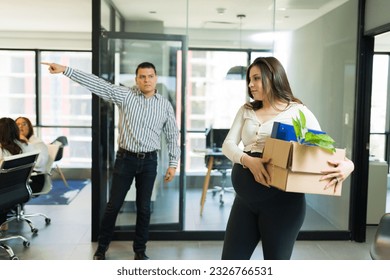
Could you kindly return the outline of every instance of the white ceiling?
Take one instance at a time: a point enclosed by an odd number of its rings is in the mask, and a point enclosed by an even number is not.
[[[0,11],[0,31],[23,31],[46,32],[50,31],[61,32],[91,32],[91,4],[92,0],[15,0],[11,1],[1,0]]]
[[[274,19],[274,2],[276,2],[275,9],[275,26],[277,30],[288,30],[295,29],[313,20],[344,3],[348,0],[243,0],[188,0],[188,28],[210,28],[231,29],[240,27],[240,20],[237,15],[242,14],[246,16],[242,20],[242,28],[248,30],[272,30]],[[129,18],[137,20],[155,20],[164,22],[164,26],[170,28],[185,27],[187,23],[186,20],[187,1],[179,0],[169,0],[167,1],[155,0],[148,1],[148,5],[129,5],[129,0],[113,0],[116,6],[122,13],[125,18]],[[218,10],[223,10],[223,13],[219,13]]]
[[[91,0],[17,0],[9,1],[1,0],[0,19],[0,31],[30,31],[91,32]],[[241,21],[243,29],[272,30],[273,20],[274,0],[188,0],[188,28],[221,28],[225,29],[238,28],[241,20],[236,15],[241,14],[247,15]],[[111,0],[126,19],[145,21],[162,21],[166,28],[187,27],[187,0],[148,0],[146,4],[133,0]],[[307,23],[346,2],[348,0],[276,0],[275,12],[276,10],[275,27],[279,30],[289,30],[297,28]],[[217,13],[219,8],[225,11],[221,14]]]
[[[149,0],[145,3],[133,0],[111,0],[126,19],[141,21],[157,21],[162,22],[165,28],[183,28],[187,27],[193,29],[239,29],[264,31],[277,30],[294,30],[314,20],[324,14],[348,1],[349,0],[275,0],[275,8],[272,0],[186,0]],[[91,20],[92,0],[17,0],[9,1],[1,0],[0,19],[0,31],[11,32],[25,31],[38,32],[91,32]],[[382,45],[390,41],[389,36],[381,35],[378,39]],[[246,18],[238,19],[237,14],[244,14]],[[272,16],[275,9],[275,18]],[[221,9],[224,13],[218,13]]]

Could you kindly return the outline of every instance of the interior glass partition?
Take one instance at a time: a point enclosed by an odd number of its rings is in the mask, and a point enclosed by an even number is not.
[[[345,148],[347,157],[352,158],[355,105],[355,76],[357,65],[356,54],[358,11],[358,1],[346,1],[344,4],[328,12],[319,18],[276,40],[275,45],[275,56],[280,57],[286,68],[294,94],[305,103],[317,118],[323,131],[325,131],[335,139],[337,148]],[[351,176],[343,184],[341,197],[314,195],[306,195],[307,205],[307,213],[302,232],[313,237],[317,234],[324,236],[336,234],[340,238],[349,238],[350,223],[350,204]],[[317,231],[322,233],[313,233]]]
[[[185,50],[185,41],[183,36],[156,35],[133,33],[107,33],[102,41],[102,63],[101,68],[102,76],[115,84],[130,87],[135,86],[135,72],[137,65],[145,61],[152,62],[156,67],[158,79],[157,90],[162,96],[169,100],[176,114],[178,128],[182,124],[181,115],[182,107],[181,103],[182,93],[182,85],[186,83],[182,71],[183,54]],[[168,153],[163,135],[161,149],[158,153],[158,172],[153,191],[151,206],[152,212],[150,226],[150,230],[181,230],[183,224],[181,203],[184,190],[184,186],[180,182],[184,171],[179,166],[177,170],[177,177],[173,182],[166,184],[163,179],[169,162]],[[133,183],[118,216],[116,223],[116,231],[133,231],[136,222],[135,189],[135,181]],[[114,108],[114,119],[115,129],[113,146],[109,147],[111,153],[117,150],[117,135],[118,109]],[[107,64],[107,58],[112,61]]]
[[[148,3],[154,10],[143,8],[130,10],[124,1],[101,1],[105,2],[102,21],[106,30],[118,30],[106,16],[110,14],[106,4],[112,2],[123,17],[124,31],[151,36],[153,42],[144,38],[116,37],[108,32],[102,32],[100,39],[106,44],[102,51],[101,61],[103,77],[116,82],[131,86],[133,78],[132,74],[139,59],[154,60],[164,76],[180,65],[188,65],[185,70],[185,91],[170,100],[176,109],[182,135],[186,139],[182,152],[184,156],[180,168],[185,177],[177,179],[185,185],[175,184],[176,189],[170,189],[177,204],[171,204],[179,208],[171,218],[155,216],[152,227],[164,230],[177,223],[183,215],[181,233],[196,232],[195,239],[215,237],[222,238],[230,208],[228,198],[223,206],[208,193],[204,213],[200,215],[200,203],[202,188],[207,171],[205,159],[206,136],[205,131],[209,128],[229,128],[238,108],[247,101],[245,81],[241,79],[227,79],[226,75],[230,68],[248,65],[255,57],[275,55],[286,68],[294,94],[304,102],[317,117],[323,129],[336,140],[338,148],[345,148],[348,157],[352,157],[354,121],[355,87],[358,1],[324,1],[307,4],[303,12],[306,22],[291,29],[290,13],[294,17],[295,4],[272,0],[251,3],[250,7],[239,8],[234,0],[224,1],[225,8],[217,7],[207,1],[190,0],[177,2],[175,13],[159,14],[161,1],[153,0]],[[343,183],[342,197],[307,195],[308,213],[299,238],[307,239],[324,238],[350,239],[350,203],[351,177]],[[170,58],[180,53],[174,48],[163,60],[161,50],[172,47],[163,40],[153,40],[166,34],[184,35],[189,50],[184,64]],[[132,222],[128,218],[118,221],[118,228],[131,228]],[[214,171],[210,187],[220,184],[221,175]],[[180,197],[181,187],[186,189],[185,195]],[[177,235],[171,232],[170,239]],[[164,87],[170,88],[169,81]],[[229,174],[227,180],[229,187],[230,181]],[[196,194],[191,197],[191,190]]]

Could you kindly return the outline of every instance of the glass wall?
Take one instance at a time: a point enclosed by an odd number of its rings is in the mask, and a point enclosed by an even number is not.
[[[122,34],[121,39],[115,38],[115,34],[107,34],[108,39],[101,42],[105,45],[114,46],[116,50],[113,69],[115,69],[114,75],[109,74],[108,63],[102,63],[102,72],[114,78],[112,82],[117,85],[122,85],[130,88],[135,86],[135,72],[137,65],[145,61],[152,61],[156,68],[157,76],[158,77],[157,86],[158,93],[170,102],[177,116],[178,124],[180,119],[181,105],[179,101],[182,95],[182,91],[178,78],[182,77],[180,70],[181,66],[183,47],[183,36],[177,36],[176,39],[170,37],[158,39],[154,37],[138,34],[138,38],[133,38],[134,34],[128,34],[127,38]],[[180,216],[178,211],[180,202],[180,189],[178,184],[171,184],[167,187],[163,180],[168,164],[168,151],[165,145],[165,138],[163,135],[161,149],[158,153],[158,162],[157,177],[154,184],[154,189],[152,195],[152,211],[150,224],[151,228],[166,229],[180,229]],[[116,223],[117,229],[126,230],[134,229],[136,218],[136,207],[135,202],[136,198],[135,181],[133,181],[117,219]],[[115,139],[117,140],[118,134],[118,130],[117,123],[119,119],[119,111],[116,106],[114,110],[115,120]],[[101,53],[102,57],[111,57],[110,49],[106,47],[107,53]],[[112,148],[117,151],[117,141]]]
[[[355,106],[355,87],[357,62],[356,58],[358,1],[346,1],[344,4],[293,32],[287,37],[275,43],[275,56],[282,57],[287,70],[293,92],[308,106],[318,119],[322,129],[335,139],[337,148],[345,148],[347,157],[351,158],[352,148],[355,142],[353,138]],[[307,195],[308,212],[303,229],[308,230],[348,230],[349,226],[351,177],[343,182],[341,198],[315,195]]]
[[[209,128],[218,129],[228,129],[231,125],[236,112],[248,99],[244,79],[230,79],[227,74],[231,68],[241,69],[249,64],[255,57],[273,55],[279,59],[286,69],[294,94],[306,104],[319,120],[322,128],[336,140],[338,148],[346,148],[347,157],[351,157],[353,142],[357,31],[358,0],[314,2],[303,13],[307,20],[304,25],[297,25],[293,30],[286,28],[294,23],[289,21],[289,14],[296,8],[292,2],[288,5],[283,1],[270,0],[237,6],[235,1],[226,1],[223,7],[218,7],[208,1],[184,0],[174,7],[174,13],[162,14],[161,2],[151,0],[149,8],[129,9],[124,1],[112,1],[120,14],[124,16],[124,31],[154,34],[177,35],[185,35],[188,41],[187,60],[187,81],[185,94],[186,102],[184,107],[176,107],[177,112],[184,112],[184,117],[178,115],[179,122],[185,121],[185,141],[182,145],[185,158],[186,190],[184,231],[224,231],[234,193],[226,193],[224,203],[217,199],[212,192],[207,192],[203,211],[201,215],[201,198],[205,192],[223,184],[223,177],[219,170],[212,170],[208,181],[206,134]],[[311,232],[322,231],[341,231],[345,233],[349,230],[350,178],[343,183],[342,197],[307,195],[308,209],[303,231]],[[102,10],[102,23],[106,29],[108,25],[106,1],[102,0],[104,2]],[[146,48],[145,42],[132,42],[137,48]],[[231,186],[229,169],[225,183],[227,187]],[[131,59],[122,63],[135,68]],[[150,58],[155,58],[156,53],[152,52]],[[111,25],[109,30],[116,30]],[[179,205],[171,204],[175,208]]]
[[[286,1],[268,0],[237,5],[237,1],[231,0],[224,1],[224,8],[205,0],[196,0],[179,1],[169,13],[161,15],[164,2],[155,0],[149,1],[147,7],[140,5],[129,5],[129,1],[112,0],[108,1],[102,0],[101,27],[105,30],[132,32],[186,36],[188,43],[186,58],[187,67],[186,104],[181,108],[176,106],[178,121],[185,121],[186,142],[184,146],[186,179],[185,230],[223,231],[230,208],[228,197],[235,194],[227,194],[223,206],[211,193],[207,193],[203,217],[199,215],[202,189],[207,171],[206,164],[206,130],[210,128],[229,128],[238,107],[247,101],[245,83],[242,79],[228,79],[227,74],[232,67],[244,67],[257,56],[273,54],[279,58],[286,67],[293,91],[315,113],[323,129],[335,138],[338,146],[346,149],[349,158],[354,144],[352,137],[354,122],[357,25],[358,1],[313,1],[310,7],[305,8],[307,19],[305,24],[287,32],[286,26],[293,25],[286,10],[293,11],[293,1],[285,8]],[[61,76],[48,76],[46,68],[39,65],[39,61],[56,61],[91,73],[91,56],[89,52],[18,50],[0,50],[0,82],[4,99],[0,106],[2,116],[16,117],[20,115],[29,117],[33,122],[38,136],[49,142],[59,135],[66,135],[69,139],[69,146],[60,164],[64,167],[90,168],[91,164],[91,94]],[[309,213],[305,222],[304,230],[348,230],[350,183],[348,179],[343,186],[343,192],[340,198],[320,196],[308,196]],[[373,136],[371,150],[376,157],[383,157],[384,150],[373,144],[377,140],[383,143],[382,136]],[[221,173],[214,169],[211,175],[209,189],[221,184]],[[121,70],[124,74],[134,68],[134,62],[126,59]],[[132,48],[145,48],[144,42],[132,42]],[[150,52],[150,58],[154,59],[158,53]],[[109,4],[114,2],[117,12]],[[318,15],[311,18],[311,10]],[[230,186],[229,174],[226,185]],[[185,117],[179,116],[183,110]]]

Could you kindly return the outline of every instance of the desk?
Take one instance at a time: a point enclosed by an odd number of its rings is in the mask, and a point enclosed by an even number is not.
[[[200,204],[201,204],[200,215],[202,215],[208,189],[210,180],[211,172],[211,171],[215,169],[222,170],[231,169],[232,167],[232,162],[221,152],[219,152],[207,151],[205,157],[205,161],[207,168],[207,172],[204,181],[201,199]]]

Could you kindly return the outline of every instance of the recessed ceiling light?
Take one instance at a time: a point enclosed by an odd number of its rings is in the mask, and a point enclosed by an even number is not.
[[[221,15],[223,15],[225,13],[226,9],[227,8],[218,8],[216,9],[218,14]]]
[[[150,14],[156,14],[158,12],[154,11],[149,11]]]

